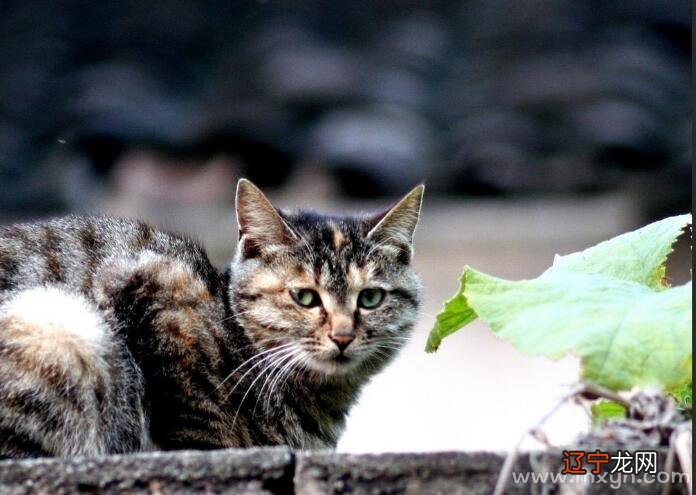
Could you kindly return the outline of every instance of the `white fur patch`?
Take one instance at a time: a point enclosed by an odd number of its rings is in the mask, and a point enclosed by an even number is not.
[[[16,318],[36,327],[54,328],[72,335],[95,349],[101,348],[106,338],[107,325],[97,309],[83,296],[55,287],[36,287],[19,292],[4,303],[0,309],[0,315]]]

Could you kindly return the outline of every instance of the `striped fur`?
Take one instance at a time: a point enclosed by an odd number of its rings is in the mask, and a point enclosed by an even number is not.
[[[215,269],[200,246],[184,236],[158,231],[140,222],[94,217],[73,217],[0,228],[0,457],[64,456],[130,452],[149,449],[212,448],[286,444],[296,448],[335,446],[347,413],[364,383],[387,364],[407,336],[416,319],[420,298],[420,282],[410,267],[411,239],[420,207],[422,188],[416,189],[388,213],[370,217],[328,217],[306,212],[288,213],[275,210],[256,187],[241,180],[236,203],[241,238],[235,259],[224,274]],[[362,288],[382,287],[387,297],[375,309],[358,308],[356,300]],[[290,290],[297,287],[311,288],[321,295],[322,304],[308,309],[294,302]],[[341,352],[331,337],[336,331],[349,332],[353,341]]]

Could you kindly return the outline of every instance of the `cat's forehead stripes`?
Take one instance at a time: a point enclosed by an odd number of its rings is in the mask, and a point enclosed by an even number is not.
[[[289,223],[306,239],[311,247],[311,253],[304,249],[296,250],[296,256],[301,259],[305,268],[312,276],[315,285],[324,288],[340,301],[346,300],[349,294],[368,285],[372,277],[379,275],[383,271],[377,269],[374,261],[367,256],[371,246],[366,237],[369,227],[361,218],[350,217],[325,219],[311,215],[300,215],[288,218]]]
[[[333,218],[325,220],[311,215],[299,214],[289,220],[295,229],[299,231],[303,238],[308,240],[314,255],[323,259],[353,259],[364,249],[367,230],[359,219],[351,218]]]
[[[330,221],[329,225],[333,232],[333,245],[336,252],[339,252],[343,246],[347,243],[347,238],[336,223]]]
[[[350,263],[348,269],[347,274],[348,284],[354,289],[360,288],[365,286],[369,278],[371,271],[368,266],[359,266],[355,263]]]
[[[369,287],[401,286],[403,276],[408,277],[408,258],[404,262],[388,250],[380,248],[385,244],[385,239],[368,236],[374,227],[374,218],[355,216],[325,216],[305,211],[281,212],[281,216],[298,240],[286,247],[285,251],[263,257],[263,262],[256,266],[250,286],[258,294],[279,294],[293,288],[312,288],[331,298],[339,306],[344,307],[351,304],[360,290]]]

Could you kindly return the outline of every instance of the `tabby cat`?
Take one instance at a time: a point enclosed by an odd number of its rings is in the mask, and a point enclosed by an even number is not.
[[[157,449],[241,447],[284,444],[296,448],[335,447],[347,413],[362,386],[389,362],[410,334],[419,310],[420,282],[410,265],[413,233],[419,216],[423,187],[418,186],[387,212],[376,216],[325,216],[310,212],[286,212],[275,209],[259,189],[243,178],[238,184],[236,202],[240,237],[235,258],[225,273],[215,270],[202,248],[186,237],[156,230],[140,222],[96,217],[72,217],[0,228],[0,457],[95,455]]]

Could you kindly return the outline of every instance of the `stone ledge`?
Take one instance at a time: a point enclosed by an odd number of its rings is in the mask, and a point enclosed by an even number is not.
[[[299,495],[342,494],[427,494],[432,493],[452,495],[491,494],[504,460],[504,455],[489,453],[446,452],[423,454],[375,454],[355,455],[326,452],[297,453],[295,476],[295,493]],[[516,466],[517,470],[530,471],[528,456],[521,456]],[[511,486],[507,493],[528,493],[528,486]]]
[[[0,462],[0,494],[6,495],[43,494],[49,495],[86,494],[148,494],[153,495],[199,493],[222,494],[270,494],[293,493],[292,481],[294,460],[291,450],[282,448],[206,451],[157,452],[128,455],[117,455],[94,458],[43,459]]]
[[[290,494],[307,495],[330,494],[406,494],[421,495],[434,494],[491,495],[504,461],[504,454],[456,452],[413,454],[340,454],[327,451],[294,452],[285,448],[256,448],[243,450],[159,452],[91,458],[42,459],[0,462],[0,494],[16,495],[35,494],[65,495],[70,494],[144,494],[155,495],[205,493],[218,494]],[[521,455],[515,466],[515,472],[530,472],[532,463],[557,472],[561,457],[558,451],[550,451],[531,460],[528,454]],[[585,494],[618,493],[608,484],[571,484],[560,487],[559,493],[581,493]],[[620,493],[655,494],[658,485],[630,484],[622,487]],[[506,494],[535,493],[541,486],[533,487],[531,483],[509,484]],[[669,493],[686,493],[684,486],[672,486]]]

